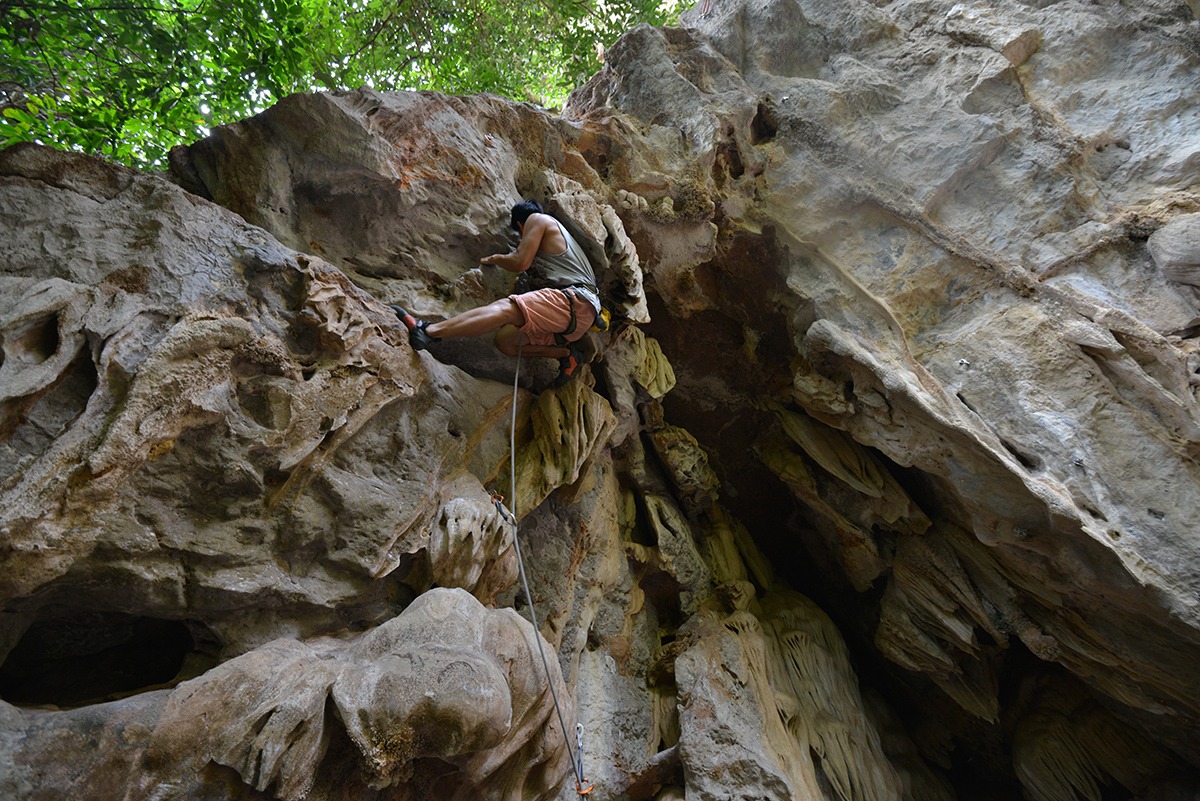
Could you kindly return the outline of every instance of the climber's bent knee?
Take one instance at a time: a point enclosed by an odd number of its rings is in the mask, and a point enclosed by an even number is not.
[[[511,325],[507,325],[497,331],[494,337],[494,343],[496,348],[503,354],[509,356],[517,356],[519,352],[519,346],[523,344],[522,337],[522,333],[516,328]]]
[[[505,325],[509,325],[515,328],[519,328],[525,325],[526,319],[523,311],[519,305],[510,297],[505,297],[493,302],[490,306],[497,318],[501,319]]]

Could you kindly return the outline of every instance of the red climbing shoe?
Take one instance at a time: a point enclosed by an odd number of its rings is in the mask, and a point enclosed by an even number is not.
[[[577,374],[585,363],[583,357],[583,351],[576,349],[570,349],[569,354],[559,359],[560,372],[553,383],[553,387],[560,387],[566,383]]]
[[[442,341],[437,337],[433,336],[426,331],[428,323],[415,317],[398,305],[392,304],[390,306],[394,311],[399,319],[408,329],[410,346],[415,350],[424,350],[432,343]]]

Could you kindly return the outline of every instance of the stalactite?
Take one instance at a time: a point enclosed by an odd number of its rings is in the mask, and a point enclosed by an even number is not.
[[[1031,709],[1019,720],[1013,734],[1013,764],[1024,791],[1034,801],[1102,801],[1103,787],[1115,781],[1135,793],[1170,763],[1161,752],[1151,747],[1144,737],[1131,727],[1118,721],[1096,703],[1074,679],[1056,676],[1043,679],[1045,684],[1032,692]]]
[[[536,507],[553,489],[575,482],[583,472],[584,466],[596,451],[604,446],[616,425],[616,420],[607,402],[582,381],[573,381],[556,390],[547,391],[538,396],[530,411],[529,440],[523,443],[519,440],[516,462],[517,480],[516,508],[521,515]],[[500,486],[508,486],[507,475],[499,480]]]
[[[693,436],[683,428],[664,423],[652,427],[648,432],[655,451],[674,485],[678,499],[690,512],[697,512],[710,506],[716,499],[719,481],[709,464],[708,455]]]
[[[799,740],[808,742],[819,756],[821,769],[844,801],[868,801],[899,797],[899,778],[882,752],[877,734],[866,715],[848,650],[832,622],[815,604],[797,593],[777,590],[763,599],[764,629],[772,634],[772,683],[798,700],[800,712],[793,717],[793,727],[804,732]]]
[[[438,586],[474,590],[484,572],[512,545],[512,527],[500,514],[478,482],[461,482],[468,484],[468,489],[453,485],[452,490],[461,490],[461,494],[453,494],[443,505],[431,529],[427,547],[433,578]]]
[[[875,644],[889,659],[915,672],[927,674],[967,711],[985,720],[996,720],[998,713],[997,677],[976,635],[977,627],[996,642],[1005,642],[1005,637],[986,611],[981,598],[955,551],[946,540],[948,535],[936,530],[922,537],[900,537],[897,542],[890,581],[882,599]]]
[[[776,412],[784,430],[790,438],[827,471],[860,492],[872,498],[882,498],[887,484],[882,471],[862,447],[847,435],[810,419],[807,415],[780,408]]]
[[[673,388],[676,382],[676,378],[673,368],[656,340],[643,334],[639,328],[629,328],[624,335],[633,341],[635,350],[640,357],[634,366],[633,376],[637,383],[653,398],[661,398]]]

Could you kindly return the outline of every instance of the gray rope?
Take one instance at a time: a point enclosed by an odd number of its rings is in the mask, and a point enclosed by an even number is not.
[[[518,385],[522,343],[518,337],[517,365],[514,376],[510,430],[510,472],[511,502],[510,519],[513,529],[514,546],[518,562],[519,573],[528,605],[534,636],[552,695],[553,701],[576,777],[577,791],[582,791],[583,784],[586,780],[583,773],[581,734],[577,728],[577,735],[580,739],[579,757],[571,747],[570,739],[550,670],[537,621],[533,598],[530,591],[519,541],[515,502],[516,498],[515,480],[515,431]]]

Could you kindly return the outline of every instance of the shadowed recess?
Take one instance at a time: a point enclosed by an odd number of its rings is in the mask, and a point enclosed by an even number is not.
[[[6,658],[0,670],[0,697],[13,704],[34,705],[76,706],[172,682],[195,644],[185,622],[107,612],[80,611],[72,614],[39,619],[33,623]]]

